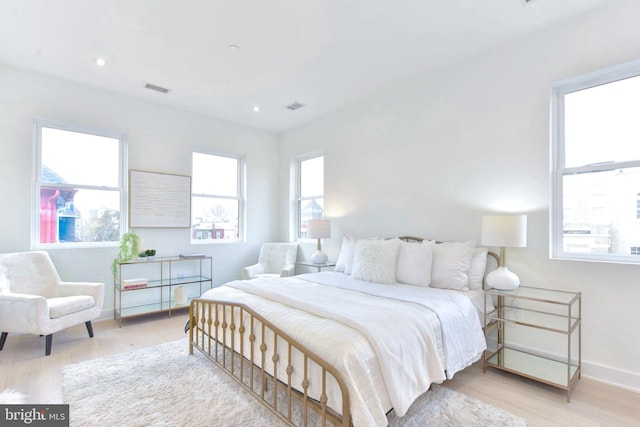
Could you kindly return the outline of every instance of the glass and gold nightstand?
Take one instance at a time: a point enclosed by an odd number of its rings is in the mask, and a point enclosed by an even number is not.
[[[568,403],[573,387],[581,375],[581,293],[521,286],[511,291],[492,289],[485,290],[485,335],[489,344],[493,342],[493,347],[484,352],[483,371],[490,367],[513,373],[566,390]],[[510,342],[507,332],[510,326],[517,327],[531,328],[553,334],[559,334],[561,347],[566,345],[565,349],[542,350],[523,343],[528,333],[519,334],[520,343]],[[488,298],[493,298],[496,306],[495,310],[487,312]],[[544,341],[558,344],[558,340],[549,339]],[[498,336],[491,339],[492,334]]]
[[[300,262],[296,262],[296,265],[299,266],[313,268],[317,268],[317,272],[321,272],[323,269],[327,269],[335,267],[336,263],[330,261],[326,263],[318,264],[314,263],[310,261],[302,261]]]

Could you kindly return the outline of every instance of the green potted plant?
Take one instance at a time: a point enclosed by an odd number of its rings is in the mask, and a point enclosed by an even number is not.
[[[139,239],[135,231],[131,231],[122,235],[119,246],[119,250],[118,254],[112,263],[112,270],[114,277],[116,277],[117,271],[117,264],[119,263],[128,261],[134,258],[138,253]]]

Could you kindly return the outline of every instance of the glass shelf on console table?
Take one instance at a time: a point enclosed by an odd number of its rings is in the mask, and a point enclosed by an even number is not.
[[[575,383],[581,376],[581,293],[520,286],[516,290],[506,291],[495,289],[484,290],[485,302],[485,334],[489,348],[485,353],[483,359],[483,371],[490,367],[513,373],[566,390],[568,403]],[[527,346],[510,343],[507,333],[508,326],[531,328],[546,331],[541,333],[560,334],[560,346],[567,345],[562,351],[538,351]],[[493,311],[487,311],[489,297],[493,299],[496,307]],[[526,333],[518,336],[526,341]],[[492,333],[498,337],[490,339]]]
[[[123,318],[158,312],[167,312],[170,317],[173,310],[189,307],[191,299],[199,297],[205,291],[212,288],[212,258],[208,256],[175,256],[173,257],[160,257],[138,258],[129,261],[116,263],[116,274],[114,278],[114,320],[118,320],[121,327]]]

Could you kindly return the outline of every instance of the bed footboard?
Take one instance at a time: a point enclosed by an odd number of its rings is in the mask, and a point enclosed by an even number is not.
[[[197,349],[234,379],[260,402],[286,423],[293,426],[322,425],[351,426],[348,390],[338,371],[332,366],[267,320],[243,304],[205,299],[193,299],[190,305],[189,353],[193,355],[193,348]]]

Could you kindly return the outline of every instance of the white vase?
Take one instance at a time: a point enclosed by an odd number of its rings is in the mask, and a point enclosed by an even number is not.
[[[182,305],[186,304],[186,294],[184,288],[181,286],[179,286],[175,288],[174,295],[176,305]]]

